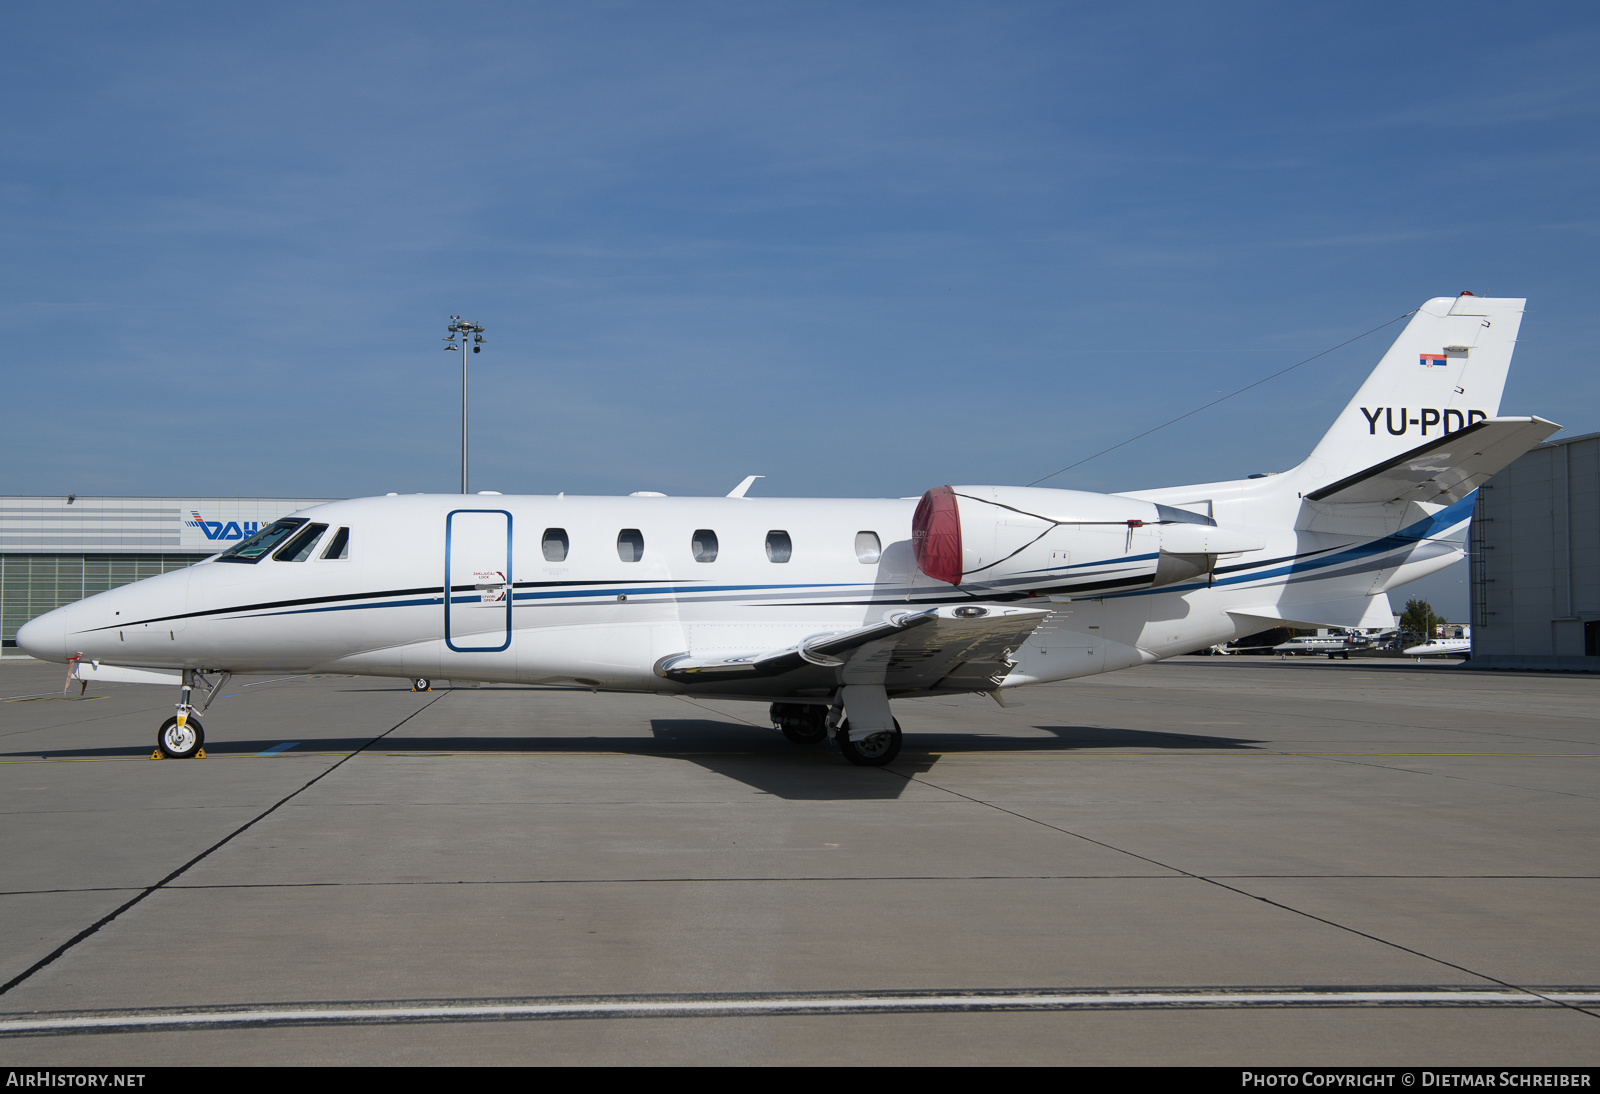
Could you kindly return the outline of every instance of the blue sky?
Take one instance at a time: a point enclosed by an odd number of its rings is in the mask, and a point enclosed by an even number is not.
[[[0,152],[0,360],[8,411],[0,446],[6,493],[341,496],[458,488],[459,360],[439,347],[449,313],[485,324],[488,350],[473,359],[473,488],[517,491],[721,493],[752,472],[766,495],[914,495],[937,483],[1025,483],[1410,310],[1427,297],[1468,290],[1531,298],[1503,412],[1544,414],[1581,433],[1600,429],[1594,368],[1600,15],[1592,6],[986,3],[24,4],[7,7]],[[1051,483],[1112,491],[1278,470],[1301,459],[1388,344],[1387,330]]]

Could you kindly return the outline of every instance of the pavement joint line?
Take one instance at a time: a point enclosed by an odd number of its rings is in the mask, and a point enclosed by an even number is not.
[[[1157,758],[1178,755],[1239,758],[1278,757],[1474,758],[1600,759],[1600,753],[1425,752],[1327,752],[1260,750],[1161,749],[1145,751],[1098,751],[1067,749],[1023,750],[920,751],[908,748],[901,755],[939,757],[1047,757],[1077,759],[1136,757]],[[732,757],[769,757],[787,760],[803,760],[811,757],[761,751],[703,750],[699,751],[539,750],[380,751],[363,748],[352,753],[337,751],[296,751],[295,757],[355,756],[365,753],[386,758],[424,758],[490,756],[551,757],[555,756],[656,757],[717,756]],[[147,761],[149,757],[141,751],[138,755],[87,757],[38,757],[22,759],[0,759],[0,765],[15,764]],[[280,756],[281,747],[259,753],[211,752],[206,759],[244,759]],[[1430,775],[1435,772],[1415,772]]]
[[[1234,988],[1230,989],[1034,989],[991,991],[927,991],[700,994],[608,997],[602,996],[507,1000],[422,1000],[411,1002],[343,1002],[17,1014],[0,1016],[0,1038],[217,1028],[592,1019],[725,1017],[836,1014],[1175,1009],[1432,1008],[1579,1008],[1600,1004],[1600,990],[1577,988],[1546,989],[1540,992],[1467,988]]]
[[[67,952],[152,894],[166,887],[194,866],[300,794],[331,774],[353,757],[416,717],[442,699],[447,692],[413,711],[393,726],[316,775],[300,787],[235,829],[188,861],[87,927],[0,986],[0,995],[4,995],[42,969],[50,965]]]
[[[923,778],[916,772],[900,772],[891,764],[877,769],[887,773],[940,790],[1028,822],[1215,886],[1224,890],[1334,928],[1509,989],[1539,995],[1534,989],[1523,987],[1382,937],[1226,883],[1217,876],[1202,875],[1070,830],[942,786]],[[1600,1018],[1600,1014],[1551,999],[1560,1005],[1591,1017]]]
[[[1532,787],[1506,780],[1473,778],[1444,771],[1427,771],[1404,765],[1389,766],[1363,762],[1353,757],[1363,754],[1328,754],[1327,758],[1353,766],[1405,773],[1431,778],[1459,781],[1481,786],[1506,787],[1537,793],[1549,794],[1591,801],[1595,795],[1540,787]],[[1509,758],[1517,758],[1515,754],[1501,754]],[[1401,759],[1408,758],[1403,754],[1393,758]],[[1586,758],[1580,756],[1550,758]]]
[[[683,695],[678,695],[674,697],[686,704],[716,715],[720,719],[728,716],[726,711],[707,707]],[[754,728],[772,730],[772,723],[763,724],[746,720],[735,715],[731,715],[737,720]]]
[[[1198,706],[1193,702],[1177,698],[1154,698],[1131,695],[1114,695],[1107,692],[1101,694],[1102,698],[1129,703],[1175,706],[1190,710],[1202,709],[1211,711],[1211,706]],[[1316,717],[1321,721],[1368,727],[1381,727],[1383,723],[1363,718],[1340,717],[1319,709]],[[1456,732],[1479,736],[1518,737],[1503,730],[1483,730],[1456,728]],[[1230,707],[1221,708],[1270,717],[1275,712],[1271,710],[1259,710],[1234,704]],[[1561,714],[1556,716],[1581,721],[1585,716],[1576,712],[1571,714]],[[1321,697],[1336,702],[1343,697],[1343,692],[1337,692]]]
[[[213,891],[267,889],[385,887],[579,885],[685,884],[700,885],[786,883],[1064,881],[1133,881],[1248,880],[1285,881],[1312,880],[1372,881],[1600,881],[1600,875],[1267,874],[1241,875],[1213,874],[1200,879],[1179,873],[1156,874],[1085,873],[1081,874],[909,875],[810,875],[764,876],[757,875],[582,878],[510,878],[425,880],[322,881],[174,884],[167,887],[171,891]],[[140,886],[109,886],[90,888],[0,891],[0,897],[138,891]]]

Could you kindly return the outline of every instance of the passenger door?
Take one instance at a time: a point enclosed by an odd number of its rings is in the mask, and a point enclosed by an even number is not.
[[[457,652],[499,652],[508,649],[511,643],[513,598],[512,585],[512,516],[507,510],[463,509],[447,513],[445,531],[445,565],[444,632],[447,649]]]

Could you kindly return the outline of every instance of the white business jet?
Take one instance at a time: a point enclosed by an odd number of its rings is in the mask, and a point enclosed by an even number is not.
[[[1471,653],[1471,638],[1432,638],[1421,644],[1406,648],[1402,652],[1404,656],[1413,656],[1419,659],[1424,656],[1443,656],[1468,657]]]
[[[855,764],[887,764],[902,747],[891,699],[984,692],[1003,704],[1011,688],[1137,666],[1282,624],[1363,628],[1392,624],[1387,592],[1460,559],[1478,485],[1560,427],[1541,419],[1496,417],[1525,302],[1463,295],[1424,303],[1306,461],[1282,474],[1121,494],[998,486],[937,486],[916,500],[746,498],[751,478],[724,498],[414,495],[345,500],[304,509],[212,559],[64,606],[24,625],[16,640],[33,657],[72,663],[78,679],[161,681],[181,687],[177,713],[158,730],[158,751],[171,758],[196,754],[204,740],[198,717],[233,672],[322,672],[521,683],[768,701],[775,726],[798,745],[833,740]]]

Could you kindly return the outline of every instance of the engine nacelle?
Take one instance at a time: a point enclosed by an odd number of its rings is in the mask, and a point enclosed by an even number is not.
[[[977,586],[1008,592],[1055,593],[1084,596],[1165,585],[1201,577],[1213,570],[1218,555],[1264,549],[1265,541],[1250,535],[1217,528],[1213,519],[1198,513],[1126,497],[1071,490],[995,486],[943,487],[925,493],[913,518],[913,546],[919,569],[928,576],[958,586]]]

